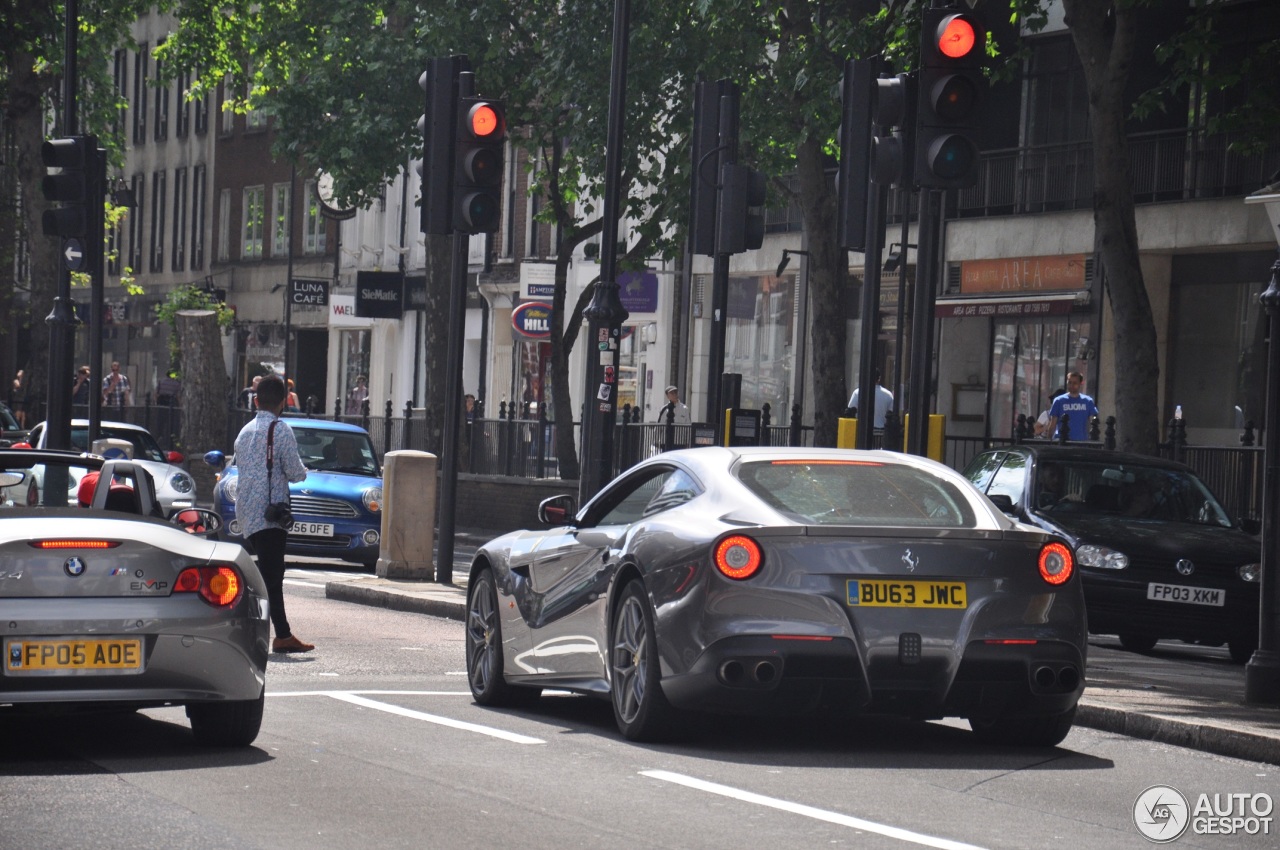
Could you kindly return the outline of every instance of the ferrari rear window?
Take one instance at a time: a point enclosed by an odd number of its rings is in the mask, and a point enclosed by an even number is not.
[[[976,519],[965,496],[955,485],[924,470],[901,464],[834,463],[816,460],[811,462],[749,462],[738,465],[736,476],[750,491],[767,504],[795,521],[807,524],[836,525],[943,527],[974,527]]]

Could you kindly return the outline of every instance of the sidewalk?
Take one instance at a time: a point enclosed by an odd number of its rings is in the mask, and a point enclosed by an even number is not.
[[[1245,667],[1231,663],[1225,650],[1162,641],[1149,656],[1120,650],[1118,640],[1109,636],[1091,636],[1086,689],[1076,716],[1076,725],[1247,760],[1280,765],[1280,707],[1245,705]],[[482,534],[460,533],[456,539],[457,555],[451,584],[379,578],[371,575],[355,575],[326,583],[326,598],[460,620],[465,619],[467,573],[464,558],[488,537]]]

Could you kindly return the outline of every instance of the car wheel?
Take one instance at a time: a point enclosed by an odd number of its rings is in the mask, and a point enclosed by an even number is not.
[[[1139,633],[1127,633],[1119,633],[1119,639],[1122,647],[1129,651],[1137,653],[1148,653],[1154,648],[1158,640],[1155,636]]]
[[[611,695],[616,723],[621,733],[630,740],[654,742],[668,739],[675,727],[677,713],[667,700],[660,686],[660,669],[653,615],[642,583],[634,579],[624,588],[612,622],[610,648]]]
[[[195,740],[204,746],[233,747],[248,747],[256,738],[260,730],[265,702],[265,687],[263,692],[256,700],[214,702],[187,704],[186,710]]]
[[[501,628],[494,577],[491,569],[483,569],[469,582],[465,636],[466,670],[471,691],[475,702],[481,705],[497,707],[527,704],[539,698],[541,688],[513,686],[504,681]]]
[[[1231,640],[1228,643],[1229,654],[1233,662],[1237,664],[1247,664],[1257,648],[1257,640],[1254,638],[1240,638]]]
[[[974,734],[982,743],[1006,746],[1024,746],[1031,747],[1056,746],[1067,736],[1073,724],[1076,711],[1074,707],[1067,712],[1055,715],[1010,717],[997,715],[993,716],[969,717],[969,724]]]

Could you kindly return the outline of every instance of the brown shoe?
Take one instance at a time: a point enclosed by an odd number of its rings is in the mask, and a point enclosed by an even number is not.
[[[291,636],[284,638],[275,638],[272,645],[272,652],[279,653],[295,653],[308,652],[316,649],[313,644],[304,643],[295,636]]]

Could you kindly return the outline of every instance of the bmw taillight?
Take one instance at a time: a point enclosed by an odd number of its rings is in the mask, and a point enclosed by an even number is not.
[[[736,580],[745,580],[756,574],[763,564],[763,554],[758,544],[752,538],[742,535],[732,535],[721,540],[714,548],[714,561],[718,570],[728,578]]]
[[[1039,556],[1039,571],[1042,578],[1048,583],[1055,586],[1063,584],[1069,580],[1074,570],[1074,560],[1070,548],[1060,543],[1052,542],[1042,547]]]
[[[243,591],[243,584],[239,573],[231,565],[210,565],[198,567],[188,567],[180,573],[175,584],[174,593],[186,592],[197,593],[207,602],[216,607],[231,607],[238,601]]]

